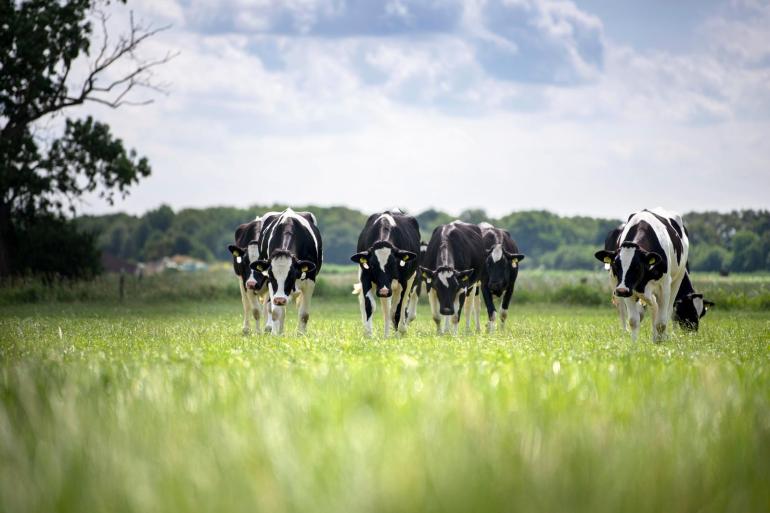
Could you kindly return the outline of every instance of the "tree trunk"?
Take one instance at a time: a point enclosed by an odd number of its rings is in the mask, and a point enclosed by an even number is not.
[[[13,267],[12,264],[12,259],[14,255],[14,233],[11,217],[11,207],[0,198],[0,277],[7,277],[11,275]]]

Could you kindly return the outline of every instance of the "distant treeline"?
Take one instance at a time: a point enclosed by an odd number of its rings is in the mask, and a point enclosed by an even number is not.
[[[162,206],[141,216],[122,214],[79,217],[76,222],[80,229],[94,234],[102,250],[127,260],[148,261],[175,254],[189,255],[207,261],[225,260],[229,258],[226,248],[232,242],[235,228],[259,214],[271,210],[283,210],[283,205],[250,207],[246,209],[219,207],[173,211],[169,206]],[[592,269],[600,265],[592,256],[602,246],[607,232],[619,224],[621,220],[586,217],[564,217],[545,211],[526,211],[514,212],[498,219],[488,217],[484,210],[470,209],[456,217],[432,208],[416,215],[421,227],[423,239],[427,241],[434,227],[458,218],[473,223],[485,221],[509,230],[527,259],[528,266],[556,269]],[[770,211],[743,210],[726,213],[707,212],[685,214],[684,219],[690,234],[691,247],[690,264],[694,271],[770,271]],[[294,206],[295,210],[310,210],[316,214],[324,238],[325,262],[346,264],[355,250],[358,235],[367,217],[365,213],[345,207]]]

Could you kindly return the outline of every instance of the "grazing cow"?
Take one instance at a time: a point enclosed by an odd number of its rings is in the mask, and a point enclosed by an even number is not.
[[[451,321],[453,334],[456,334],[463,304],[467,301],[471,302],[476,292],[476,287],[481,275],[484,257],[481,229],[476,225],[457,221],[439,226],[434,230],[426,251],[425,260],[420,270],[426,282],[432,314],[438,333],[442,333],[441,322],[442,315],[446,325]]]
[[[259,243],[261,259],[251,262],[250,267],[260,273],[267,273],[267,277],[273,324],[272,334],[279,335],[283,333],[285,317],[285,308],[290,299],[299,296],[299,333],[305,333],[309,317],[311,301],[315,285],[315,280],[321,268],[322,260],[322,242],[315,216],[308,212],[296,212],[290,208],[264,221]]]
[[[646,210],[633,214],[625,225],[619,239],[619,247],[616,251],[600,250],[594,255],[601,261],[610,264],[616,280],[614,294],[625,303],[633,340],[637,340],[640,324],[640,313],[635,304],[637,300],[651,307],[653,320],[653,340],[658,342],[667,336],[675,299],[686,273],[686,266],[689,250],[689,242],[679,214],[661,215],[662,210],[658,209],[654,212]]]
[[[674,305],[674,317],[682,329],[693,331],[697,331],[699,327],[699,320],[706,315],[709,308],[715,306],[714,302],[704,299],[702,294],[695,292],[689,277],[689,272],[687,272],[678,291]]]
[[[234,272],[238,278],[243,308],[243,333],[248,334],[250,330],[249,314],[255,319],[255,330],[258,331],[261,313],[265,313],[267,324],[265,329],[269,329],[270,325],[266,299],[266,278],[263,274],[256,272],[250,268],[250,263],[259,259],[259,238],[264,219],[273,213],[269,213],[262,217],[258,217],[253,221],[240,225],[235,232],[235,243],[228,246],[228,251],[232,254]]]
[[[500,317],[500,328],[502,329],[507,318],[509,306],[518,274],[518,263],[526,257],[519,251],[509,232],[495,227],[488,223],[478,224],[481,230],[485,254],[484,266],[481,276],[481,290],[488,313],[488,321],[487,328],[488,332],[493,332],[497,315],[493,296],[502,297]]]
[[[385,336],[389,335],[391,321],[395,330],[406,333],[407,325],[407,295],[411,289],[418,266],[418,254],[420,250],[420,235],[418,222],[414,217],[403,213],[386,211],[369,217],[358,239],[356,255],[351,256],[351,260],[359,265],[359,275],[360,289],[358,293],[362,319],[366,335],[372,335],[372,316],[375,310],[375,295],[380,298],[383,314]],[[391,309],[393,296],[398,299],[395,309]]]

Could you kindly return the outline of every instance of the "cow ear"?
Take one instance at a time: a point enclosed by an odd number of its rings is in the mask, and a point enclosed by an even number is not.
[[[355,254],[355,255],[351,256],[351,261],[361,265],[365,269],[369,269],[368,262],[369,254],[365,251],[361,252]]]
[[[306,279],[307,273],[311,273],[316,270],[316,265],[312,261],[306,260],[296,261],[297,268],[301,274],[299,279],[303,280]]]
[[[658,253],[654,252],[647,252],[643,254],[644,260],[651,268],[661,263],[662,259]]]
[[[431,270],[425,267],[421,266],[420,265],[419,270],[423,278],[427,280],[428,283],[430,283],[435,273]]]
[[[525,258],[525,255],[518,253],[506,253],[506,255],[509,259],[513,268],[517,268],[518,267],[518,263]]]
[[[235,258],[241,257],[245,254],[245,250],[244,250],[236,245],[232,244],[228,245],[228,250]]]
[[[605,250],[600,250],[595,253],[595,258],[600,261],[606,264],[610,264],[614,258],[615,254],[616,253]]]
[[[704,300],[703,302],[705,310],[707,310],[710,308],[715,306],[715,303],[712,301],[708,300]]]
[[[261,273],[266,271],[270,268],[270,263],[268,261],[262,260],[258,260],[251,263],[250,266],[251,269],[257,271]]]
[[[399,265],[403,268],[407,262],[416,258],[416,254],[412,252],[404,250],[399,250],[395,250],[396,256],[399,260]]]
[[[461,282],[465,282],[469,281],[470,277],[473,273],[473,272],[472,268],[467,270],[461,271],[456,272],[457,279]]]

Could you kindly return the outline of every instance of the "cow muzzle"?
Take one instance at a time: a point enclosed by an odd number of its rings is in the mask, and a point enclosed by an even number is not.
[[[287,303],[287,298],[285,297],[274,297],[273,300],[273,304],[277,306],[285,306]]]
[[[454,313],[454,309],[451,307],[441,307],[440,309],[440,313],[443,315],[453,315]]]
[[[247,289],[252,290],[256,289],[257,284],[256,280],[250,279],[248,280],[247,280],[245,285]]]
[[[617,287],[614,292],[616,296],[620,297],[627,298],[632,296],[632,292],[630,289],[623,287]]]
[[[382,287],[377,291],[377,295],[382,298],[385,298],[390,297],[391,293],[390,289],[386,287]]]

